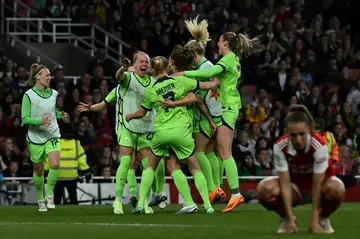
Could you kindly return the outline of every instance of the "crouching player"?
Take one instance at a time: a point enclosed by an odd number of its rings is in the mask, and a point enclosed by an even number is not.
[[[281,218],[280,226],[277,233],[293,233],[297,232],[296,218],[293,213],[293,207],[299,205],[312,202],[312,213],[309,231],[313,233],[333,233],[334,231],[330,224],[329,217],[340,205],[344,196],[345,188],[341,180],[334,176],[334,169],[330,160],[326,143],[323,138],[314,132],[314,122],[312,117],[304,105],[293,105],[285,120],[285,126],[288,133],[277,140],[274,146],[274,155],[275,167],[279,176],[266,178],[259,183],[257,190],[260,203],[269,210],[275,211]]]

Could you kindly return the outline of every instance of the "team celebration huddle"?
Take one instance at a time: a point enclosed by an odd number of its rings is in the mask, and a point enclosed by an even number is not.
[[[111,103],[116,103],[116,124],[115,129],[120,150],[120,164],[116,173],[116,197],[112,205],[114,214],[124,214],[122,198],[125,184],[129,183],[130,201],[134,208],[131,213],[154,214],[153,207],[164,208],[167,197],[164,188],[165,169],[170,173],[175,185],[185,202],[177,214],[194,213],[199,210],[192,197],[187,179],[181,169],[180,162],[186,162],[202,201],[205,213],[211,214],[215,212],[212,205],[218,201],[225,199],[226,195],[221,185],[225,174],[231,193],[230,200],[223,209],[223,213],[231,212],[245,200],[240,191],[237,166],[231,152],[235,126],[242,105],[238,89],[241,72],[240,60],[254,52],[259,44],[259,36],[251,39],[244,35],[227,32],[222,34],[218,42],[219,54],[223,57],[214,65],[204,57],[206,47],[209,37],[207,21],[196,18],[185,21],[186,26],[193,38],[184,45],[178,45],[173,48],[169,60],[159,55],[151,59],[145,52],[135,52],[133,62],[125,58],[122,66],[114,75],[119,84],[106,97],[102,102],[92,105],[81,103],[78,107],[79,112],[92,111],[101,111]],[[312,212],[309,225],[309,231],[315,233],[334,233],[329,220],[330,215],[338,208],[343,200],[345,192],[344,184],[336,177],[324,138],[315,133],[314,121],[305,106],[299,105],[292,105],[285,121],[286,134],[277,140],[273,146],[274,166],[278,175],[261,180],[257,188],[258,200],[266,209],[276,212],[282,219],[277,233],[294,233],[298,231],[293,207],[312,202]],[[39,212],[55,208],[52,195],[59,171],[60,157],[60,133],[57,120],[67,115],[55,109],[57,92],[50,88],[50,72],[44,65],[33,64],[30,69],[30,78],[27,84],[34,86],[24,94],[22,106],[22,122],[29,126],[27,139],[34,167],[33,177],[38,196]],[[141,161],[143,169],[139,193],[133,166],[137,154]],[[47,183],[46,198],[43,194],[44,182],[44,158],[49,158],[50,168]]]

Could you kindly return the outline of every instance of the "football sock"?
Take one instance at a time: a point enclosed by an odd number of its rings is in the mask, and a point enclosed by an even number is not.
[[[215,186],[213,178],[211,169],[211,165],[207,157],[206,157],[204,152],[197,152],[198,161],[200,166],[201,171],[206,180],[207,188],[208,192],[211,192],[215,190]]]
[[[38,201],[39,200],[43,200],[44,198],[44,177],[43,175],[39,176],[35,174],[35,171],[33,174],[33,179],[37,194]]]
[[[125,184],[127,177],[128,172],[132,158],[132,156],[130,155],[126,155],[121,157],[120,158],[120,165],[117,170],[116,175],[116,199],[121,201]]]
[[[148,168],[143,171],[142,176],[140,187],[140,194],[138,204],[138,206],[144,206],[144,202],[147,196],[149,195],[152,183],[153,183],[154,177],[154,171],[150,168]]]
[[[186,205],[188,206],[195,205],[195,202],[193,200],[191,195],[189,186],[185,176],[181,170],[175,170],[171,175],[174,181],[174,183],[178,190],[181,196],[183,197],[185,204]]]
[[[240,195],[239,183],[238,178],[238,173],[237,166],[233,157],[230,158],[223,161],[223,162],[226,173],[227,178],[228,182],[232,195],[232,196],[236,196],[235,197]]]
[[[202,172],[200,171],[198,172],[196,172],[193,176],[196,187],[199,192],[201,197],[202,197],[204,204],[205,209],[207,209],[211,207],[211,205],[209,199],[206,182],[206,180]]]
[[[206,154],[206,156],[209,160],[211,167],[212,175],[214,183],[216,188],[219,188],[220,186],[220,177],[219,179],[220,173],[219,175],[220,170],[219,161],[214,152],[210,152],[212,153]]]
[[[136,178],[135,171],[134,169],[129,169],[128,172],[127,177],[127,181],[128,183],[130,196],[135,196],[136,198],[137,194],[137,182]]]
[[[48,197],[53,195],[54,188],[56,184],[58,178],[58,174],[60,169],[59,168],[55,169],[50,168],[47,178],[47,189],[46,196]]]

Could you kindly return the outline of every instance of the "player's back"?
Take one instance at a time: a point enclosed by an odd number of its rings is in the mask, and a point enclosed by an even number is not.
[[[166,129],[178,127],[187,127],[191,125],[191,120],[190,116],[187,111],[186,106],[165,109],[161,106],[161,102],[167,99],[174,101],[177,101],[185,97],[188,91],[192,90],[186,82],[191,81],[196,83],[197,82],[186,77],[170,77],[166,76],[156,80],[147,90],[150,95],[153,106],[156,110],[155,123],[154,127],[155,131],[161,129]]]

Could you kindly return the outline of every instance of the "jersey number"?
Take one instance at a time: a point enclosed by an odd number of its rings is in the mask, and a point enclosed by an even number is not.
[[[171,101],[175,101],[175,93],[173,91],[169,91],[169,92],[161,96],[165,99],[163,100],[167,99],[170,99]],[[165,112],[169,112],[169,109],[165,109]]]
[[[52,145],[52,147],[56,147],[58,143],[58,139],[54,139],[50,140],[50,141]]]

